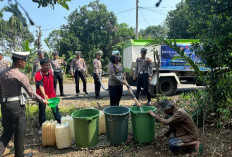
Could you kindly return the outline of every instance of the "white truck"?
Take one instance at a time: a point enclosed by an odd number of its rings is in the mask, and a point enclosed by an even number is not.
[[[193,69],[185,62],[180,59],[175,59],[174,61],[173,57],[179,54],[169,47],[165,45],[159,45],[154,48],[159,52],[160,57],[159,82],[159,90],[160,94],[163,94],[169,96],[175,94],[177,89],[177,85],[186,84],[196,84],[195,73]],[[153,68],[153,74],[152,79],[150,82],[150,91],[152,95],[155,95],[157,79],[155,66],[154,61],[154,54],[152,46],[145,46],[152,40],[134,40],[130,39],[124,43],[123,48],[123,63],[124,71],[127,72],[127,76],[128,76],[127,80],[130,85],[135,86],[137,82],[132,79],[135,69],[136,59],[141,56],[140,51],[141,48],[145,48],[148,50],[146,56],[152,60]],[[184,49],[186,55],[190,56],[195,63],[197,63],[202,71],[208,70],[197,56],[191,50],[191,43],[197,40],[185,40],[180,39],[175,41],[180,48],[180,49]]]

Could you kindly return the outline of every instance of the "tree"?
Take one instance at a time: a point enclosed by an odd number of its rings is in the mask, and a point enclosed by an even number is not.
[[[82,51],[82,55],[86,60],[88,65],[92,65],[92,62],[95,57],[95,53],[98,49],[103,51],[103,67],[106,68],[106,64],[108,63],[108,59],[111,53],[114,48],[120,48],[121,46],[117,44],[129,38],[134,38],[133,28],[129,28],[127,24],[117,24],[117,19],[114,13],[107,11],[107,7],[103,4],[100,4],[98,0],[95,1],[90,3],[73,11],[67,18],[67,24],[62,26],[60,32],[60,36],[59,45],[57,45],[57,49],[59,46],[59,52],[65,54],[67,58],[71,59],[73,57],[75,51],[78,50]],[[88,66],[90,72],[92,70],[92,66]]]
[[[34,25],[34,23],[32,19],[30,17],[28,13],[24,8],[18,1],[19,0],[8,0],[9,5],[4,7],[5,8],[6,8],[11,12],[13,16],[17,17],[21,23],[25,26],[27,25],[26,18],[22,16],[24,15],[22,13],[19,9],[18,6],[20,6],[20,7],[24,12],[31,25]],[[67,9],[68,11],[69,7],[67,3],[68,2],[72,1],[70,0],[32,0],[33,2],[38,3],[38,7],[44,7],[51,6],[53,9],[55,5],[58,4]],[[5,0],[0,0],[0,1],[4,1]],[[14,1],[15,3],[11,2]]]
[[[69,8],[67,2],[69,2],[72,0],[32,0],[33,2],[38,3],[38,7],[42,7],[40,6],[45,7],[46,7],[50,5],[50,6],[54,7],[54,5],[58,4],[67,9],[68,11]]]
[[[143,30],[144,29],[141,29],[139,34],[143,37],[141,38],[148,39],[154,39],[156,35],[160,36],[164,38],[168,37],[167,36],[167,28],[163,27],[165,26],[157,25],[159,26],[150,26]]]
[[[11,16],[8,21],[6,21],[2,18],[0,18],[1,25],[0,30],[0,39],[1,37],[0,43],[1,49],[5,51],[5,52],[9,52],[12,50],[18,50],[22,49],[22,43],[26,40],[30,41],[28,42],[30,43],[34,41],[34,37],[32,33],[31,34],[28,28],[23,26],[18,18],[14,16]]]
[[[61,31],[59,30],[54,30],[49,34],[48,38],[46,38],[47,41],[52,51],[59,51],[59,47],[61,36]]]
[[[186,3],[191,21],[189,21],[190,26],[190,31],[198,36],[200,40],[199,43],[194,44],[193,47],[198,56],[202,58],[206,65],[212,69],[209,71],[205,81],[206,81],[208,85],[207,92],[209,96],[210,103],[216,111],[220,111],[221,115],[229,117],[231,116],[232,104],[232,93],[231,95],[232,87],[232,45],[231,47],[232,39],[232,0],[225,0],[221,1],[217,0],[186,0]]]
[[[168,38],[173,39],[192,39],[196,38],[196,35],[193,33],[189,32],[190,20],[193,20],[189,17],[190,15],[188,14],[190,14],[188,10],[188,5],[186,5],[185,1],[182,0],[180,3],[178,3],[175,10],[169,12],[166,18],[166,20],[167,26],[169,30],[168,33]]]
[[[212,68],[221,67],[227,67],[232,68],[232,49],[231,45],[232,41],[232,14],[231,16],[232,8],[232,2],[229,0],[219,1],[195,0],[197,1],[186,0],[187,5],[189,6],[189,10],[191,21],[191,31],[196,34],[197,34],[200,39],[201,45],[196,45],[197,53],[201,58],[205,59],[207,66]]]

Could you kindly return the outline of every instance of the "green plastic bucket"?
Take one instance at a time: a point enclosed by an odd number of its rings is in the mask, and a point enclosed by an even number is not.
[[[98,141],[98,135],[99,115],[99,111],[96,109],[88,108],[86,109],[81,109],[74,112],[72,114],[74,125],[75,133],[76,145],[82,147],[86,148],[87,147],[91,147],[97,145]]]
[[[129,109],[131,110],[132,124],[134,140],[139,143],[149,143],[153,141],[155,137],[154,121],[154,117],[151,116],[147,111],[151,110],[154,111],[156,110],[156,108],[151,106],[142,106],[143,112],[141,112],[140,108],[136,106],[134,106]]]
[[[113,144],[120,144],[126,141],[128,136],[128,122],[130,110],[129,108],[120,106],[111,106],[106,108],[102,111],[105,113],[105,117],[106,129],[107,139]]]
[[[59,103],[60,102],[60,98],[54,97],[56,98],[51,98],[47,100],[50,107],[53,108],[53,109],[56,113],[56,107]]]

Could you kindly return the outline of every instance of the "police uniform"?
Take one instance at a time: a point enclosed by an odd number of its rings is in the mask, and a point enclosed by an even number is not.
[[[102,96],[100,94],[100,90],[101,86],[99,78],[99,75],[103,74],[102,73],[102,67],[101,60],[96,58],[95,60],[94,58],[93,65],[93,76],[95,87],[95,93],[96,99],[102,99]],[[99,51],[95,54],[98,55],[102,55],[102,51]]]
[[[31,78],[32,80],[36,72],[40,70],[41,68],[40,64],[40,60],[44,58],[39,59],[41,58],[37,58],[33,60],[33,64],[31,74]],[[37,56],[38,54],[42,54],[44,53],[40,50],[37,51]]]
[[[66,65],[66,62],[64,60],[58,59],[53,59],[51,62],[52,67],[54,72],[54,88],[56,93],[56,91],[57,79],[59,83],[60,95],[63,96],[64,96],[63,87],[63,74],[62,67],[60,66],[65,65]],[[53,55],[58,55],[57,53],[53,53]]]
[[[110,62],[108,66],[109,76],[108,85],[109,89],[110,101],[110,106],[119,106],[119,104],[123,91],[123,79],[124,81],[123,67],[121,63],[120,62],[116,63]],[[113,51],[113,53],[112,54],[117,57],[120,58],[119,53],[119,51]]]
[[[72,75],[73,74],[74,74],[76,87],[76,93],[78,96],[80,92],[79,87],[79,79],[80,77],[83,83],[83,92],[84,90],[85,94],[88,94],[86,87],[86,72],[87,70],[85,60],[82,58],[74,58],[71,63],[70,71]],[[80,55],[81,52],[79,51],[75,51],[77,52],[75,53]]]
[[[13,134],[14,134],[14,139],[15,155],[16,157],[29,156],[33,155],[31,154],[24,155],[24,139],[26,130],[25,97],[21,96],[21,91],[22,87],[27,93],[30,97],[40,103],[45,104],[45,100],[39,96],[35,93],[33,91],[29,83],[27,76],[21,72],[18,68],[14,66],[14,65],[0,72],[0,100],[1,106],[2,120],[3,132],[0,138],[0,156],[3,156],[4,151],[8,144]],[[25,60],[29,54],[29,52],[13,52],[12,57]]]
[[[150,105],[151,103],[151,97],[149,89],[149,83],[148,78],[152,76],[152,61],[148,57],[142,58],[143,57],[138,57],[136,60],[136,65],[135,72],[134,76],[136,77],[137,75],[137,87],[136,98],[139,99],[140,91],[141,91],[141,87],[143,87],[145,92],[147,95],[148,103],[146,104]],[[147,49],[143,48],[142,50],[141,48],[141,53],[146,53],[147,51]]]

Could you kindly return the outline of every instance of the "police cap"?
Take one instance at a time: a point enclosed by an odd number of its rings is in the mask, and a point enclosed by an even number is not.
[[[82,51],[75,51],[75,54],[79,54],[80,56],[81,52]]]
[[[56,56],[60,53],[57,52],[53,52],[52,55]]]
[[[45,53],[41,50],[37,50],[37,54],[43,54]]]
[[[12,57],[20,59],[25,59],[25,61],[28,57],[30,53],[31,52],[26,51],[28,52],[12,52]]]
[[[140,53],[146,54],[147,53],[147,49],[146,48],[142,48],[141,50],[140,48],[141,52]]]
[[[98,51],[97,50],[96,55],[102,55],[104,53],[102,51]]]
[[[116,50],[112,52],[112,55],[117,56],[121,57],[120,56],[120,52],[117,50]]]

